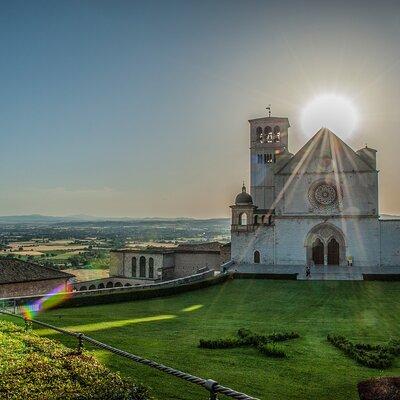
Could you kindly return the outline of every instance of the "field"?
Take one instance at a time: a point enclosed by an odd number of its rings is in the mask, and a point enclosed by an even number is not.
[[[400,282],[331,282],[315,281],[309,282],[254,280],[234,280],[218,286],[165,298],[89,307],[54,310],[40,316],[41,320],[82,332],[107,343],[205,378],[211,378],[221,383],[262,399],[357,399],[356,385],[358,381],[373,376],[400,374],[400,358],[396,359],[393,368],[383,371],[365,368],[345,356],[327,342],[326,337],[328,333],[341,334],[351,339],[372,343],[384,343],[390,338],[399,337],[400,317],[399,308]],[[95,354],[110,367],[150,387],[157,399],[206,399],[205,393],[189,384],[146,367],[134,364],[96,349]],[[213,339],[234,336],[236,330],[243,327],[262,333],[292,330],[299,332],[302,337],[283,344],[289,358],[279,360],[265,357],[252,348],[237,348],[226,350],[206,350],[197,347],[200,338]],[[41,335],[61,339],[59,335],[41,329]],[[62,339],[67,344],[75,344],[69,339]]]

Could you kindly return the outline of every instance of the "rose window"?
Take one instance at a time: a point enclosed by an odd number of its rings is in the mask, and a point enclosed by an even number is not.
[[[314,195],[315,199],[319,204],[323,206],[332,204],[336,201],[337,197],[336,189],[331,185],[327,184],[320,184],[315,190]]]
[[[313,210],[317,212],[332,212],[337,211],[341,200],[341,196],[340,187],[333,182],[325,180],[321,180],[313,183],[310,187],[308,191],[308,198]]]

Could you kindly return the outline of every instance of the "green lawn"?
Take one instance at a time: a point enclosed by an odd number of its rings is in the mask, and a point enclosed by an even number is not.
[[[356,383],[371,376],[388,375],[400,375],[400,358],[396,360],[392,369],[381,371],[361,367],[327,342],[326,337],[328,333],[343,334],[351,339],[373,343],[381,343],[392,337],[399,337],[400,315],[399,308],[400,282],[343,282],[243,280],[234,280],[221,285],[166,298],[80,308],[54,310],[40,316],[41,320],[86,333],[104,342],[205,378],[211,378],[223,384],[263,399],[357,399]],[[231,336],[242,326],[260,333],[292,330],[300,332],[301,338],[283,344],[289,355],[287,359],[280,360],[263,357],[255,348],[244,348],[221,350],[209,350],[196,348],[200,338],[214,339]],[[149,368],[126,361],[116,356],[96,350],[96,355],[112,369],[118,370],[151,388],[158,399],[207,399],[206,393],[192,385]],[[69,340],[61,339],[66,343],[74,343]],[[56,334],[50,335],[55,338],[61,338]]]

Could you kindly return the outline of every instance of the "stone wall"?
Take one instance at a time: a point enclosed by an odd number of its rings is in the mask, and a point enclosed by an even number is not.
[[[59,278],[57,279],[53,279],[38,281],[34,281],[17,283],[1,284],[0,287],[0,298],[17,297],[21,296],[40,295],[46,294],[55,288],[61,285],[66,285],[67,281],[63,278]]]
[[[110,273],[109,271],[110,276],[124,276],[123,261],[123,253],[121,252],[110,252]]]
[[[306,250],[305,243],[308,234],[313,227],[321,223],[327,222],[335,226],[343,232],[345,241],[346,251],[346,256],[353,256],[353,266],[379,266],[379,223],[378,219],[373,217],[369,218],[282,218],[276,217],[275,221],[276,227],[276,265],[304,265],[306,262]]]
[[[111,277],[107,278],[95,279],[94,280],[78,282],[74,283],[73,286],[75,291],[79,291],[94,290],[119,287],[121,288],[124,287],[138,286],[147,284],[151,284],[155,282],[154,280],[138,279],[127,278],[121,277]]]
[[[220,265],[221,265],[231,260],[231,243],[226,243],[228,244],[222,245],[220,251]]]
[[[163,254],[144,252],[142,253],[138,252],[120,251],[122,252],[115,251],[117,252],[110,252],[111,257],[110,268],[110,277],[119,277],[134,278],[140,280],[155,280],[161,278],[161,271],[164,265],[164,257],[166,258],[167,266],[172,263]],[[146,261],[145,270],[145,277],[140,277],[140,257],[144,257]],[[153,279],[149,275],[149,261],[151,257],[154,261],[153,268]],[[134,277],[132,259],[136,256],[136,275]]]
[[[380,243],[379,220],[374,217],[346,218],[284,217],[276,216],[274,226],[260,226],[253,232],[232,232],[231,236],[232,246],[232,260],[239,263],[254,263],[254,250],[259,250],[261,258],[260,263],[268,265],[305,265],[307,258],[306,239],[312,228],[322,223],[328,223],[337,227],[344,234],[346,256],[352,256],[354,266],[379,266],[380,260]]]
[[[161,251],[153,252],[149,250],[141,252],[139,251],[117,251],[111,252],[110,277],[121,277],[139,280],[167,280],[189,276],[196,273],[201,269],[208,267],[210,269],[219,270],[222,263],[230,259],[230,246],[225,246],[224,251],[213,250],[192,250],[180,249],[173,251],[166,249],[165,252]],[[146,277],[139,277],[140,261],[142,256],[146,259]],[[151,257],[154,262],[154,278],[149,277],[149,261]],[[132,258],[136,256],[136,277],[132,276]]]
[[[175,260],[174,277],[179,278],[183,277],[197,273],[200,269],[208,267],[209,269],[218,270],[220,269],[220,252],[201,252],[197,253],[191,252],[176,252],[175,255]]]
[[[271,265],[274,263],[274,231],[275,227],[273,226],[259,226],[252,232],[232,232],[231,237],[231,256],[233,261],[240,263],[253,263],[254,257],[254,251],[257,250],[260,252],[260,263]]]
[[[376,172],[364,172],[362,173],[339,173],[338,177],[341,190],[341,204],[339,213],[343,215],[378,215],[378,181]],[[311,205],[308,199],[308,192],[311,185],[315,182],[321,179],[335,180],[335,176],[332,172],[331,174],[309,174],[288,176],[284,175],[276,176],[276,194],[281,193],[280,200],[276,207],[276,214],[286,215],[290,214],[299,216],[304,215],[316,214]],[[288,179],[291,179],[290,185],[284,187]]]
[[[381,236],[381,266],[393,266],[400,267],[400,220],[379,220]]]

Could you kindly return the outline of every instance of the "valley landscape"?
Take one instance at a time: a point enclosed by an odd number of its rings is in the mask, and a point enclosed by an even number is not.
[[[156,247],[174,247],[179,244],[188,243],[200,243],[217,241],[224,243],[229,241],[230,220],[226,219],[210,219],[204,220],[188,219],[159,219],[155,218],[141,219],[120,218],[116,220],[104,218],[87,217],[63,218],[40,216],[17,216],[15,217],[0,217],[0,257],[12,257],[36,262],[43,265],[63,270],[74,274],[78,280],[87,280],[100,278],[108,276],[109,264],[110,260],[109,255],[109,250],[127,247],[137,248]]]

